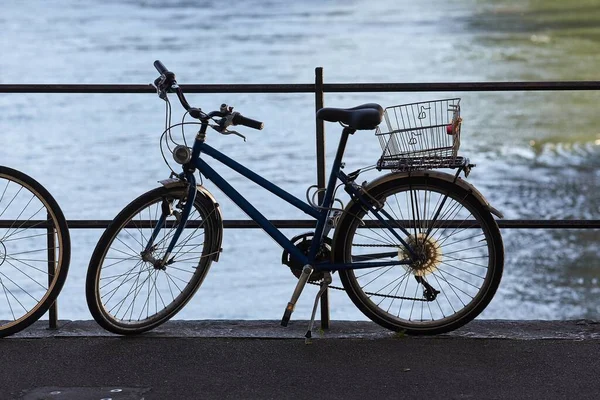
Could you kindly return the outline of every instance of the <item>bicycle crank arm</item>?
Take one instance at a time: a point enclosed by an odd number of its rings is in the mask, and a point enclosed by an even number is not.
[[[291,299],[286,308],[283,316],[281,321],[281,325],[285,327],[287,326],[295,307],[297,301],[313,271],[313,267],[309,265],[305,265],[303,269],[295,289],[292,295]]]

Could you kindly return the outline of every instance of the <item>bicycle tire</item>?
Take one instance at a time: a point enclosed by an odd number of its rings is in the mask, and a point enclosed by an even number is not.
[[[201,285],[212,263],[219,253],[222,228],[217,204],[198,194],[187,224],[173,252],[173,259],[164,269],[158,269],[143,256],[145,244],[154,229],[153,223],[149,225],[142,220],[157,220],[166,201],[172,209],[182,207],[187,196],[187,187],[160,187],[145,193],[134,200],[119,213],[100,238],[91,257],[86,279],[86,297],[89,309],[93,317],[104,329],[117,334],[137,334],[153,329],[173,317],[190,300]],[[157,237],[150,255],[156,259],[163,257],[175,227],[165,225]],[[195,254],[182,253],[185,246]],[[191,223],[196,218],[199,222],[195,229]],[[135,303],[140,294],[142,303]],[[177,216],[173,213],[171,220],[177,220]],[[125,271],[120,276],[118,271]]]
[[[0,337],[12,335],[28,327],[44,315],[55,301],[63,287],[68,273],[71,252],[68,226],[62,211],[53,196],[36,180],[24,173],[8,167],[0,166],[0,217],[3,223],[0,229]],[[53,274],[49,270],[52,256],[49,249],[51,239],[54,246]],[[48,237],[51,231],[52,238]]]
[[[394,224],[394,229],[405,241],[420,251],[424,259],[410,264],[363,269],[343,270],[339,272],[342,283],[350,299],[368,318],[388,329],[412,335],[438,334],[451,331],[465,325],[482,312],[492,299],[499,285],[503,271],[504,255],[502,239],[498,226],[486,206],[470,191],[457,184],[425,174],[421,176],[400,176],[369,188],[366,196],[388,212],[392,219],[403,220],[408,226],[403,234]],[[408,259],[409,253],[394,235],[369,221],[376,219],[358,201],[349,204],[336,229],[334,244],[334,258],[338,262],[364,262],[380,258]],[[365,226],[357,235],[359,225]],[[388,247],[387,252],[380,249]]]

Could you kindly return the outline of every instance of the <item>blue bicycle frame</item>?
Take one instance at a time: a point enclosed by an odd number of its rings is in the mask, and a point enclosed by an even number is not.
[[[204,123],[193,145],[191,160],[188,164],[184,164],[184,171],[181,175],[189,184],[188,197],[181,216],[181,221],[174,234],[163,260],[166,263],[184,228],[194,203],[196,192],[196,181],[193,170],[198,169],[201,175],[212,182],[281,246],[304,265],[312,265],[315,270],[329,271],[349,269],[368,268],[409,264],[413,262],[414,252],[410,245],[405,242],[395,229],[409,235],[405,228],[397,224],[393,227],[388,223],[394,219],[384,210],[379,210],[367,200],[350,177],[341,171],[342,159],[348,138],[355,131],[344,127],[322,203],[318,209],[311,206],[205,143],[206,127]],[[404,260],[351,263],[332,263],[328,261],[315,262],[315,258],[321,245],[336,185],[338,179],[346,186],[346,190],[352,197],[357,199],[370,209],[384,227],[405,246],[411,256],[411,259]],[[202,153],[207,155],[227,166],[310,216],[316,219],[316,226],[314,238],[307,256],[302,252],[278,229],[235,189],[201,158]],[[148,246],[149,249],[167,217],[163,214],[158,222]],[[398,255],[396,251],[383,255],[391,258]]]

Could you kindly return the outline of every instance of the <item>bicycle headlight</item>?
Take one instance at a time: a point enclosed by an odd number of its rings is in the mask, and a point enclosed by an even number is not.
[[[191,159],[191,150],[189,147],[181,145],[177,145],[173,150],[173,157],[175,161],[179,164],[184,164],[188,163]]]

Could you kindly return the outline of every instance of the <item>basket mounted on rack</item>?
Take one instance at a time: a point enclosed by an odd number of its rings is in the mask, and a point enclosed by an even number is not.
[[[460,143],[460,130],[461,126],[460,107],[460,98],[448,99],[414,103],[389,107],[385,109],[384,118],[388,129],[382,126],[377,128],[376,134],[384,152],[377,163],[377,169],[389,169],[397,171],[406,171],[439,168],[455,168],[464,165],[465,159],[457,156]]]

